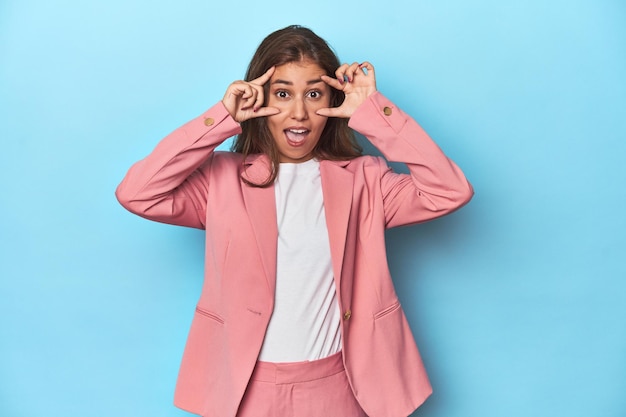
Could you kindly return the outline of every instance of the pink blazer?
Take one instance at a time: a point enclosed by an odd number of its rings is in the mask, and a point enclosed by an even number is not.
[[[222,141],[240,132],[240,125],[232,119],[222,104],[218,103],[202,115],[176,130],[161,141],[150,155],[133,165],[117,189],[117,199],[131,212],[155,221],[206,229],[206,253],[205,280],[192,323],[180,369],[174,403],[187,411],[209,417],[235,416],[256,362],[273,309],[275,281],[277,234],[274,189],[249,187],[241,179],[242,175],[253,181],[262,181],[268,176],[268,157],[259,154],[243,161],[241,154],[213,151]],[[459,168],[448,159],[417,123],[379,93],[374,93],[350,118],[349,126],[364,135],[390,160],[408,164],[410,175],[393,173],[382,158],[366,156],[347,161],[322,161],[320,165],[324,201],[338,301],[342,312],[343,358],[349,381],[359,404],[370,417],[406,417],[431,394],[431,388],[410,329],[394,289],[387,263],[384,236],[385,228],[422,222],[447,214],[468,202],[474,192]]]

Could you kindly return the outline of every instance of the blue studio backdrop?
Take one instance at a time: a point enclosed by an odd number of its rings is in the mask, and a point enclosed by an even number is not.
[[[476,189],[475,199],[462,210],[433,222],[388,232],[390,268],[436,392],[413,417],[622,417],[626,415],[626,186],[626,3],[621,0],[445,0],[336,2],[167,0],[155,3],[144,0],[0,0],[0,413],[0,417],[189,416],[172,405],[174,386],[186,336],[203,279],[203,232],[148,222],[125,211],[114,199],[114,190],[130,165],[147,154],[164,135],[219,101],[230,81],[241,78],[256,46],[270,32],[293,23],[307,25],[329,41],[344,62],[369,60],[376,66],[379,89],[414,117],[461,167]]]

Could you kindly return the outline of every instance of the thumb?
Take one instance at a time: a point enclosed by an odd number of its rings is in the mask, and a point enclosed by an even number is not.
[[[344,117],[341,112],[339,108],[321,108],[316,111],[316,114],[326,117]]]

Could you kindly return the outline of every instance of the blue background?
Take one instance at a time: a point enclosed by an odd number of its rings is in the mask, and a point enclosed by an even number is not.
[[[1,0],[0,9],[0,417],[63,416],[187,416],[171,404],[177,370],[202,278],[203,232],[152,223],[125,212],[114,199],[113,191],[129,166],[149,152],[160,138],[220,100],[229,82],[242,77],[254,49],[265,35],[292,22],[310,26],[336,48],[343,62],[369,60],[376,66],[379,89],[417,119],[464,171],[477,190],[474,200],[459,212],[434,222],[389,232],[390,267],[436,391],[414,417],[580,416],[617,417],[626,416],[626,230],[624,216],[626,197],[626,3],[618,0],[406,1],[314,2],[275,1]]]

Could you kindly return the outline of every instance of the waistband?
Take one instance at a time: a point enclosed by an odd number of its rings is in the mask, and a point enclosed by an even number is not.
[[[270,362],[257,361],[251,379],[256,381],[269,382],[279,384],[305,382],[323,378],[336,374],[344,370],[342,352],[338,352],[330,356],[318,360],[297,362],[276,363]]]

